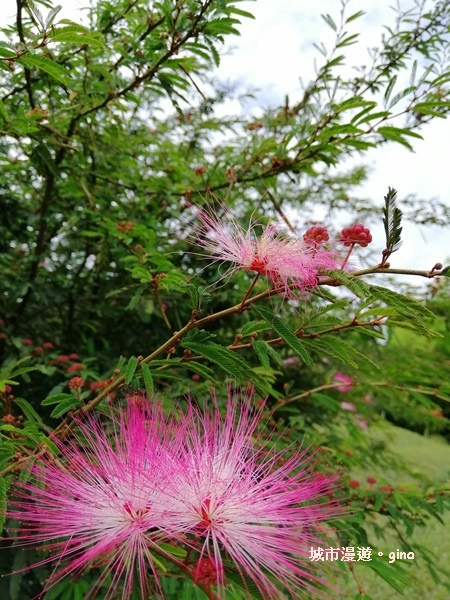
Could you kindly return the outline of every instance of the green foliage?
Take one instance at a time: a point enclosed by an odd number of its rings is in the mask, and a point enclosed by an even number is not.
[[[2,530],[6,519],[7,497],[6,495],[7,491],[7,483],[5,478],[1,478],[0,481],[0,526]]]
[[[393,451],[392,434],[381,440],[376,434],[389,421],[432,446],[429,434],[448,436],[450,388],[448,377],[450,330],[449,267],[425,275],[438,275],[421,300],[418,289],[401,290],[386,261],[400,246],[404,220],[448,226],[450,213],[441,202],[400,197],[389,187],[381,212],[376,202],[361,203],[354,190],[366,178],[366,167],[346,168],[344,162],[382,144],[395,143],[411,149],[434,118],[445,118],[450,110],[448,48],[449,5],[445,2],[411,2],[372,52],[370,64],[346,79],[341,73],[347,48],[357,42],[360,11],[323,15],[335,38],[331,47],[316,43],[322,58],[313,81],[281,106],[264,107],[257,121],[253,115],[222,116],[229,100],[250,98],[215,80],[223,47],[239,34],[242,21],[253,17],[235,0],[132,2],[117,0],[95,0],[88,10],[88,27],[62,19],[50,0],[19,2],[15,26],[2,28],[0,47],[0,132],[2,139],[0,198],[0,318],[0,401],[3,413],[0,428],[0,516],[4,524],[7,488],[16,477],[26,480],[36,452],[60,453],[53,434],[69,436],[74,413],[120,405],[131,391],[141,386],[147,395],[160,394],[169,413],[187,392],[202,402],[214,384],[219,407],[224,403],[227,385],[254,386],[280,431],[279,443],[318,446],[317,469],[341,473],[340,501],[349,506],[349,518],[329,525],[338,546],[377,546],[386,538],[404,549],[405,534],[435,579],[429,545],[414,544],[420,532],[445,520],[449,502],[448,475],[416,460],[415,467]],[[225,267],[200,258],[193,241],[198,234],[197,212],[215,193],[245,230],[251,217],[265,224],[295,213],[299,236],[312,224],[316,209],[323,210],[333,246],[339,254],[337,222],[350,214],[367,224],[383,222],[387,242],[380,265],[379,250],[367,250],[367,270],[337,269],[317,274],[317,288],[295,298],[281,298],[262,275],[254,287],[245,269],[225,274]],[[6,548],[4,572],[19,571],[10,578],[0,578],[0,597],[12,600],[38,596],[53,567],[43,564],[24,576],[20,570],[43,559],[39,551]],[[377,575],[396,592],[408,593],[412,568],[377,557],[356,567],[363,587]],[[166,558],[154,556],[167,599],[207,597]],[[97,576],[94,570],[62,580],[44,593],[45,600],[84,599]],[[260,598],[256,585],[235,572],[225,559],[226,598]],[[348,567],[342,563],[329,582],[358,591]],[[161,550],[190,564],[195,559],[183,547],[164,543]],[[365,485],[364,479],[373,469],[380,483]],[[359,488],[349,485],[351,475],[363,481]],[[6,523],[6,535],[13,535],[14,524]]]
[[[385,205],[383,209],[383,221],[386,237],[386,243],[385,258],[394,252],[398,250],[401,244],[401,238],[402,228],[401,226],[402,212],[396,205],[397,191],[389,187],[386,197],[385,195]]]
[[[297,354],[307,366],[311,367],[313,364],[312,358],[302,342],[298,338],[295,332],[286,325],[278,316],[274,316],[272,312],[266,308],[261,306],[255,309],[258,315],[264,319],[269,324],[271,324],[274,330],[286,344],[288,346]]]

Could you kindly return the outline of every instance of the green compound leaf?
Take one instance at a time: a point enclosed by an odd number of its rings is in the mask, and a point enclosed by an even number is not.
[[[340,283],[348,289],[358,297],[361,298],[365,298],[370,295],[370,288],[365,282],[358,278],[351,275],[340,270],[328,270],[324,273],[336,281]]]
[[[386,237],[386,250],[391,254],[399,249],[401,245],[401,240],[402,226],[401,228],[402,211],[396,206],[397,192],[395,189],[389,187],[388,192],[384,198],[385,202],[385,205],[383,209],[383,221]]]
[[[366,566],[370,568],[389,584],[394,589],[402,595],[405,587],[409,585],[410,579],[404,571],[404,569],[395,563],[390,564],[385,557],[381,558],[377,556],[372,556],[371,560],[366,562],[360,562],[361,566]]]
[[[53,42],[64,42],[75,43],[81,45],[91,45],[100,47],[104,46],[104,42],[99,34],[94,34],[82,26],[72,25],[54,29],[49,36]]]
[[[265,341],[261,340],[257,340],[253,342],[252,346],[256,353],[263,367],[270,369],[270,363],[268,355],[268,350],[266,349],[270,346]]]
[[[228,373],[240,381],[247,381],[252,379],[253,375],[251,369],[248,365],[245,360],[235,353],[213,342],[198,342],[187,340],[183,340],[181,344],[184,347],[207,358],[212,362],[220,366]]]
[[[422,304],[403,294],[398,293],[388,288],[385,288],[373,285],[369,285],[368,287],[374,298],[380,300],[389,306],[394,308],[401,314],[411,317],[420,317],[424,318],[435,319],[435,315],[427,308]]]
[[[251,382],[259,394],[266,395],[272,392],[269,384],[248,365],[244,359],[236,353],[214,342],[197,342],[185,339],[180,343],[183,347],[203,356],[220,367],[227,373],[233,377],[242,384],[246,385]]]
[[[152,374],[147,364],[141,362],[141,371],[143,379],[146,392],[148,398],[152,397],[154,393],[154,384]]]
[[[7,487],[7,482],[5,478],[1,478],[0,481],[0,533],[2,532],[3,528],[6,518],[7,498],[6,494],[8,486]]]
[[[54,61],[45,57],[27,54],[16,61],[28,68],[38,68],[63,84],[70,84],[70,73],[65,69]]]
[[[260,317],[263,318],[282,339],[285,343],[288,346],[300,357],[307,366],[312,367],[314,363],[312,358],[305,346],[297,337],[294,331],[287,326],[279,317],[273,315],[271,311],[265,307],[258,306],[260,307],[255,307],[255,310]]]
[[[138,366],[139,361],[137,357],[132,356],[129,360],[126,367],[123,375],[125,380],[125,383],[128,384],[130,383]]]
[[[160,542],[158,545],[161,549],[179,558],[185,558],[187,554],[187,552],[185,549],[177,547],[171,544],[163,542]]]
[[[57,418],[61,416],[75,407],[78,407],[80,404],[77,398],[71,396],[70,398],[63,401],[53,410],[50,416],[53,418]]]
[[[14,403],[18,405],[22,411],[24,415],[28,420],[41,425],[43,424],[42,418],[40,416],[31,405],[28,401],[23,398],[15,398]]]
[[[50,405],[57,404],[65,400],[72,399],[75,397],[71,394],[63,393],[58,393],[60,394],[55,394],[47,397],[43,400],[41,404],[42,406],[46,406]]]

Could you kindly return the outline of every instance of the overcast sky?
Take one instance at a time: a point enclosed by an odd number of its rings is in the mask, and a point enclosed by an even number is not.
[[[340,0],[257,0],[241,2],[238,6],[253,13],[256,20],[244,20],[240,37],[228,38],[218,76],[225,80],[240,81],[244,87],[259,87],[258,103],[263,106],[281,104],[288,93],[294,103],[301,93],[300,77],[307,83],[314,75],[314,59],[322,58],[312,43],[322,41],[330,48],[335,35],[320,17],[321,13],[329,13],[339,21]],[[380,203],[389,186],[395,187],[401,196],[414,193],[423,198],[435,197],[450,205],[449,151],[450,141],[450,120],[437,119],[421,131],[425,140],[414,140],[415,153],[394,143],[369,152],[362,161],[372,168],[369,179],[357,192]],[[429,269],[437,262],[444,262],[450,258],[449,230],[443,231],[436,228],[422,228],[412,225],[404,228],[404,244],[390,263],[396,267]],[[361,32],[361,43],[346,49],[348,68],[370,62],[365,48],[378,45],[385,25],[394,25],[395,14],[390,7],[396,0],[350,0],[347,15],[363,9],[367,15],[351,24],[352,33]],[[89,0],[58,0],[63,7],[59,17],[81,22],[83,13],[78,9],[89,4]],[[2,23],[15,15],[16,0],[0,0],[0,19]],[[375,231],[375,243],[382,249],[383,239],[381,228]],[[401,6],[413,6],[413,0],[401,0]],[[235,104],[234,110],[250,110]]]

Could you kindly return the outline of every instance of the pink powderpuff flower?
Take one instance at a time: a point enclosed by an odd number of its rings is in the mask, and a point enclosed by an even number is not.
[[[339,371],[338,371],[333,374],[333,379],[338,382],[343,382],[344,385],[337,387],[338,391],[345,393],[351,390],[353,386],[353,383],[351,377],[346,374]]]
[[[340,403],[340,407],[342,410],[351,411],[355,411],[356,409],[355,405],[351,403],[347,402],[342,402]]]
[[[264,226],[251,221],[246,231],[232,216],[220,217],[210,205],[206,209],[200,209],[197,214],[201,224],[194,241],[198,245],[210,252],[214,262],[228,262],[232,263],[227,272],[243,269],[267,277],[276,289],[288,297],[294,295],[296,289],[301,292],[317,286],[317,277],[321,270],[336,268],[335,255],[319,244],[310,244],[301,239],[289,237],[281,228],[272,224]],[[260,236],[256,235],[260,228]]]
[[[368,425],[366,421],[365,420],[361,418],[357,418],[357,421],[359,425],[362,430],[366,430],[368,429]]]
[[[17,483],[10,517],[21,521],[21,528],[16,531],[15,543],[44,545],[51,555],[37,564],[55,561],[56,566],[45,587],[44,592],[67,575],[75,575],[87,569],[98,566],[102,568],[101,574],[86,598],[92,598],[101,592],[104,599],[130,598],[135,578],[142,598],[150,598],[149,571],[153,573],[155,586],[159,589],[157,575],[151,553],[152,545],[166,537],[164,531],[168,524],[164,513],[167,502],[164,492],[172,472],[172,461],[168,449],[175,446],[178,438],[174,431],[181,432],[181,426],[175,430],[165,418],[160,404],[149,405],[147,401],[133,398],[125,409],[116,416],[111,413],[105,423],[98,415],[78,424],[79,432],[73,441],[65,443],[55,440],[61,454],[60,460],[43,459],[30,469],[31,480]],[[106,590],[102,586],[111,574],[111,580]]]
[[[252,393],[250,389],[241,399],[238,394],[229,392],[226,416],[222,417],[214,400],[215,407],[202,413],[191,404],[189,425],[186,430],[180,457],[182,468],[176,470],[173,476],[169,509],[169,532],[184,533],[194,549],[199,552],[198,574],[212,577],[216,581],[221,599],[226,585],[226,570],[238,571],[243,580],[251,578],[265,598],[284,598],[280,586],[293,598],[299,598],[301,594],[314,589],[317,583],[323,583],[308,558],[311,546],[319,542],[318,531],[324,520],[342,512],[328,495],[333,493],[334,478],[313,471],[313,466],[305,451],[298,448],[277,451],[272,444],[275,440],[273,435],[264,440],[258,430],[261,421],[263,408],[255,409],[252,405]]]

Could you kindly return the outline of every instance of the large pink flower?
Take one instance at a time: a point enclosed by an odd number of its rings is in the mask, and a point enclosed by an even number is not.
[[[106,421],[97,416],[80,424],[77,439],[67,443],[58,443],[62,457],[57,461],[45,459],[31,469],[32,480],[25,483],[19,482],[10,516],[21,521],[22,527],[17,531],[18,541],[28,544],[44,544],[51,556],[41,562],[56,561],[57,566],[47,584],[46,589],[68,574],[75,574],[95,566],[103,567],[102,574],[87,597],[96,596],[108,576],[112,576],[111,582],[103,598],[117,598],[118,589],[122,588],[122,598],[130,598],[135,576],[137,576],[143,599],[149,597],[149,569],[157,580],[150,546],[164,537],[167,480],[171,475],[172,458],[168,451],[176,441],[176,436],[171,436],[172,429],[165,419],[160,404],[149,405],[146,401],[132,400],[124,411],[116,418],[111,415]]]
[[[229,395],[226,417],[222,417],[217,407],[202,412],[191,407],[191,418],[182,450],[180,468],[174,475],[169,510],[171,514],[169,528],[178,534],[184,531],[199,554],[199,563],[204,571],[209,562],[220,589],[226,584],[227,572],[239,572],[244,581],[248,577],[255,583],[264,597],[277,598],[284,597],[282,589],[294,598],[319,581],[308,559],[311,546],[318,543],[317,533],[323,521],[339,511],[338,507],[325,496],[333,486],[333,478],[313,471],[313,466],[305,451],[300,449],[276,450],[274,437],[263,438],[258,431],[263,411],[252,409],[252,392],[241,399],[236,395]]]
[[[341,512],[331,499],[334,478],[314,472],[311,460],[302,449],[275,450],[277,440],[273,435],[263,438],[260,428],[263,409],[253,410],[253,392],[249,391],[243,396],[229,393],[226,415],[222,417],[214,397],[212,407],[202,412],[192,400],[176,418],[165,416],[160,402],[134,396],[128,397],[128,405],[105,418],[94,416],[78,426],[78,432],[73,442],[58,442],[61,457],[44,458],[30,469],[31,480],[17,483],[10,516],[22,522],[16,533],[17,542],[42,546],[51,554],[41,562],[55,561],[56,566],[45,590],[62,578],[95,567],[102,567],[101,574],[86,598],[100,594],[103,599],[121,598],[128,600],[137,586],[143,599],[151,597],[150,587],[159,588],[154,556],[160,542],[176,543],[190,549],[181,571],[189,570],[194,581],[205,588],[215,587],[222,599],[228,582],[240,574],[244,588],[252,579],[264,597],[281,598],[287,593],[294,598],[322,582],[309,558],[311,546],[317,545],[324,530],[323,521]]]
[[[265,226],[251,222],[247,230],[243,229],[240,224],[229,215],[222,218],[210,206],[197,212],[201,224],[194,242],[209,251],[214,262],[231,262],[230,271],[242,269],[254,272],[267,277],[284,295],[292,295],[297,289],[302,292],[317,285],[317,278],[319,271],[336,268],[335,255],[320,244],[311,244],[302,239],[290,237],[280,228],[272,224]]]

